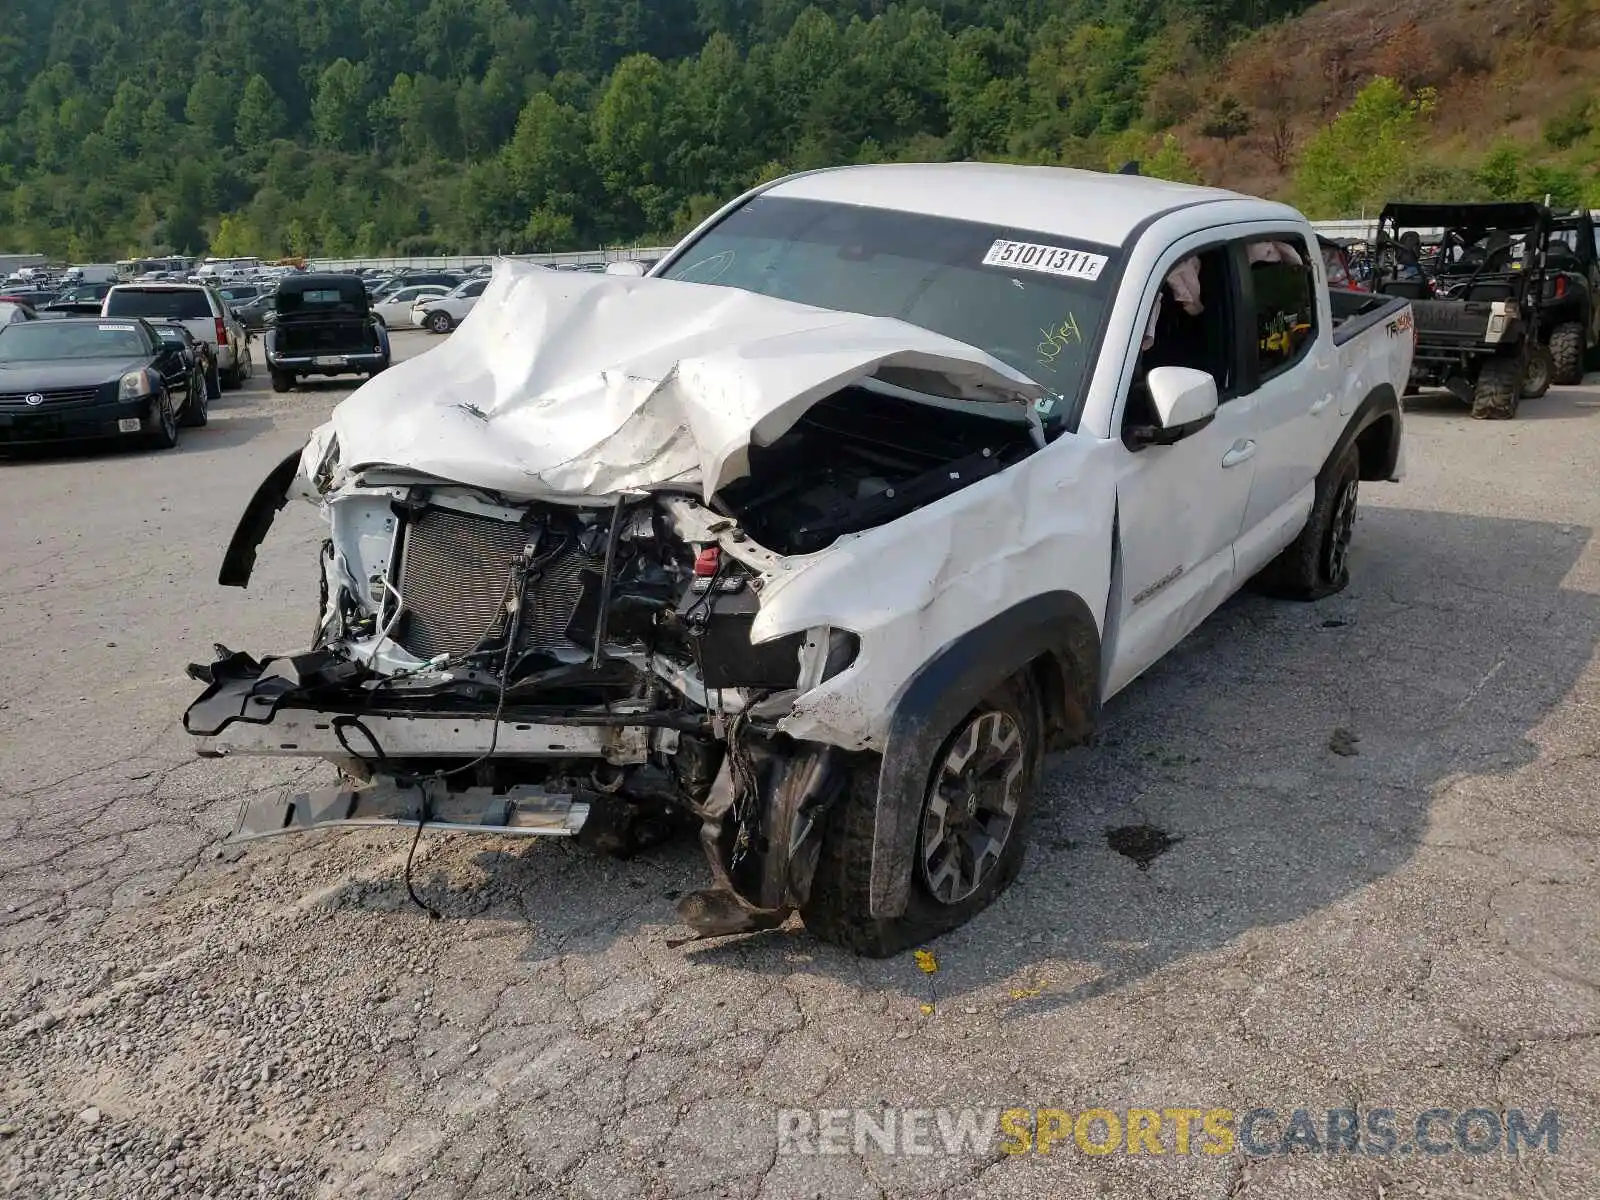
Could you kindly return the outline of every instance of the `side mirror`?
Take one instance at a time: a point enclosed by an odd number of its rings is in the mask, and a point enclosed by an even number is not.
[[[1171,445],[1205,428],[1215,418],[1219,401],[1216,380],[1209,373],[1186,367],[1164,366],[1149,370],[1146,381],[1157,424],[1152,426],[1136,426],[1129,430],[1129,441],[1137,445]]]
[[[608,275],[631,277],[642,277],[647,274],[647,270],[643,264],[635,261],[627,260],[612,262],[606,265],[604,273]]]

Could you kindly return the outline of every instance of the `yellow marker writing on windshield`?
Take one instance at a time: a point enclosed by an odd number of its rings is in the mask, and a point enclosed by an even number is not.
[[[1082,343],[1082,336],[1074,314],[1069,313],[1057,326],[1042,329],[1041,334],[1044,340],[1036,347],[1040,362],[1046,365],[1052,365],[1065,347]]]

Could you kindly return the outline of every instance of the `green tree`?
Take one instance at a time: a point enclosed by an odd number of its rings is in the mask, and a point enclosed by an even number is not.
[[[318,144],[332,150],[358,150],[366,143],[368,130],[367,122],[366,71],[342,57],[332,62],[320,75],[312,110],[313,129]]]
[[[1232,95],[1224,95],[1210,109],[1201,126],[1200,132],[1207,137],[1222,141],[1225,146],[1248,133],[1252,126],[1252,119],[1248,110]]]
[[[235,142],[242,148],[249,150],[262,149],[285,132],[288,118],[285,107],[265,77],[255,73],[247,81],[239,104],[234,131]]]
[[[544,208],[559,212],[576,213],[586,194],[585,179],[590,174],[586,119],[576,109],[559,103],[549,92],[541,92],[530,99],[519,117],[513,137],[503,152],[504,164],[525,209]]]
[[[1359,215],[1365,208],[1374,208],[1390,195],[1393,185],[1404,175],[1413,154],[1420,124],[1431,110],[1432,94],[1408,95],[1394,80],[1381,76],[1363,87],[1351,104],[1334,121],[1307,142],[1294,181],[1294,190],[1302,208],[1312,217],[1342,217]]]
[[[187,94],[184,111],[187,123],[202,133],[209,142],[218,145],[228,145],[234,136],[237,113],[241,103],[227,79],[214,70],[203,68],[197,74]]]
[[[670,78],[662,62],[649,55],[633,55],[619,63],[599,101],[594,119],[594,156],[602,174],[603,187],[630,222],[655,232],[668,226],[677,205],[664,188],[666,147],[661,137],[662,116],[669,100]]]
[[[263,240],[260,231],[247,213],[232,213],[221,216],[216,232],[210,238],[210,252],[219,257],[239,257],[262,254]]]
[[[1175,182],[1197,184],[1201,182],[1198,170],[1182,148],[1175,135],[1168,133],[1163,136],[1159,146],[1141,166],[1142,173],[1150,177]]]
[[[1492,147],[1479,166],[1477,172],[1478,180],[1491,199],[1502,200],[1514,200],[1522,197],[1522,155],[1516,144],[1508,140],[1502,140]]]

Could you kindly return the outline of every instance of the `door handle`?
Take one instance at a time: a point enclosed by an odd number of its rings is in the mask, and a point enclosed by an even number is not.
[[[1330,392],[1326,394],[1320,399],[1314,402],[1311,406],[1310,411],[1312,415],[1320,414],[1334,399],[1334,394]]]
[[[1222,457],[1221,464],[1223,468],[1230,468],[1238,465],[1250,459],[1256,452],[1257,444],[1252,440],[1245,440],[1237,443]]]

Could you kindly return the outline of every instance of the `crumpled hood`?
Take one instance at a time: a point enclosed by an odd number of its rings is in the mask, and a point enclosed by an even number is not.
[[[338,436],[340,473],[376,466],[399,468],[520,498],[602,496],[669,483],[699,487],[706,498],[747,470],[747,446],[768,444],[786,431],[814,402],[866,376],[963,401],[1030,404],[1043,393],[1036,383],[980,350],[900,321],[824,310],[721,287],[654,279],[554,271],[501,259],[481,300],[450,340],[373,378],[337,407],[307,448],[306,468],[314,471],[330,433]]]

